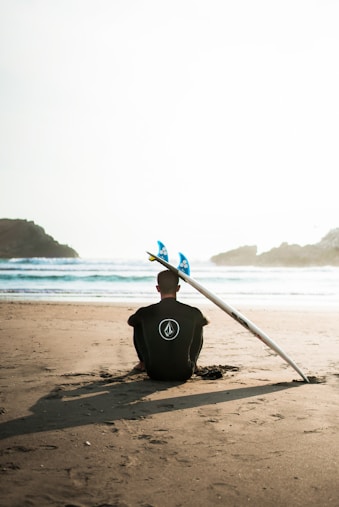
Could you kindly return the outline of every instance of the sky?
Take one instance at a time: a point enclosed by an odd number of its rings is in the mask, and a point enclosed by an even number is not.
[[[339,1],[332,0],[0,0],[0,218],[20,218],[34,221],[57,240],[73,247],[82,257],[123,258],[143,258],[146,250],[157,251],[157,240],[164,242],[170,253],[183,252],[192,259],[209,259],[212,255],[244,245],[257,245],[259,253],[286,242],[304,245],[317,242],[332,229],[339,227],[338,171],[339,167]]]

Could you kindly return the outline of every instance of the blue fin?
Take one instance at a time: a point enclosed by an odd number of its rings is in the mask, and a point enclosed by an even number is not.
[[[161,258],[167,262],[168,262],[168,254],[167,249],[164,244],[160,241],[158,241],[158,245],[159,249],[158,253],[158,257]]]
[[[179,252],[180,260],[178,268],[178,270],[184,273],[189,276],[190,274],[190,266],[188,261],[185,255]]]

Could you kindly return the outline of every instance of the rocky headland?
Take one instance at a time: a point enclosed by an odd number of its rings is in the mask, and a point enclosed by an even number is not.
[[[33,222],[21,219],[0,219],[0,258],[29,258],[36,257],[59,258],[74,258],[79,257],[78,253],[72,248],[67,245],[61,244],[52,237],[45,233],[44,229]]]
[[[303,246],[296,244],[290,244],[283,242],[280,246],[259,254],[257,252],[257,246],[253,245],[249,246],[242,246],[236,249],[217,254],[210,259],[215,265],[236,266],[251,266],[274,267],[301,267],[332,266],[339,266],[339,227],[332,230],[317,243]]]

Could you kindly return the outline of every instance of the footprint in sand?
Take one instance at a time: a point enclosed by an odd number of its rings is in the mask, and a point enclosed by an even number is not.
[[[149,441],[149,443],[154,444],[159,444],[161,445],[169,443],[165,440],[153,438],[153,435],[143,434],[136,437],[140,440],[145,439]]]
[[[82,488],[82,487],[87,485],[89,478],[87,474],[79,472],[71,468],[67,469],[68,476],[74,486],[78,488]]]

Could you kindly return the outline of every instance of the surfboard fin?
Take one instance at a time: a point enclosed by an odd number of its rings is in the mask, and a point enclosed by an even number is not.
[[[180,261],[178,266],[178,270],[184,273],[189,276],[190,276],[190,267],[189,262],[185,255],[180,252],[179,251]]]
[[[158,247],[159,249],[158,253],[158,257],[168,262],[168,254],[167,249],[164,244],[160,241],[158,241]]]

